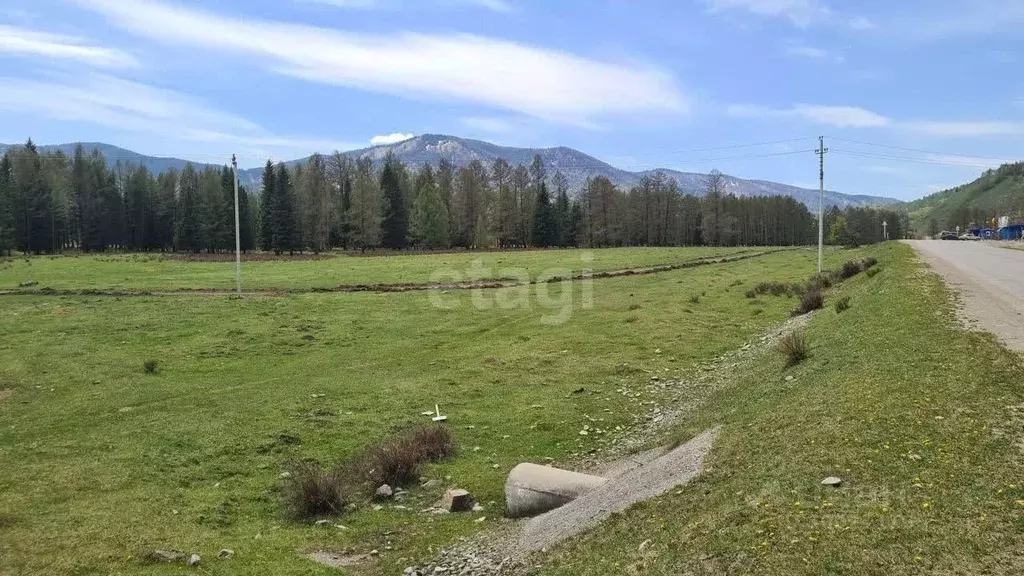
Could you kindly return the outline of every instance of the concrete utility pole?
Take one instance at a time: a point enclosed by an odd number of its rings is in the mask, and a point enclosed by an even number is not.
[[[887,221],[883,221],[883,238],[884,240],[888,240],[887,227]]]
[[[828,150],[824,145],[823,136],[819,136],[819,148],[816,152],[819,157],[819,175],[820,185],[819,208],[818,253],[818,273],[821,273],[823,269],[823,227],[824,205],[824,157]]]
[[[240,226],[239,203],[239,192],[237,163],[235,155],[233,153],[232,158],[234,193],[235,238],[236,250],[236,292],[240,297],[242,293],[241,276]]]

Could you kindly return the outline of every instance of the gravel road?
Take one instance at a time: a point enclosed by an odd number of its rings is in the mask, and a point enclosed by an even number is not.
[[[928,264],[954,288],[959,291],[963,305],[963,315],[971,327],[995,333],[1009,348],[1024,352],[1024,251],[1006,249],[987,242],[923,240],[919,241],[908,241]]]

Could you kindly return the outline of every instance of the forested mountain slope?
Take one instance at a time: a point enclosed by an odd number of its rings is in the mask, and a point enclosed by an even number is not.
[[[998,169],[986,171],[982,176],[970,183],[936,193],[907,204],[912,226],[919,234],[932,234],[942,229],[951,230],[958,226],[964,229],[972,224],[983,225],[1001,216],[1008,216],[1012,219],[1024,217],[1024,162],[1001,165]]]

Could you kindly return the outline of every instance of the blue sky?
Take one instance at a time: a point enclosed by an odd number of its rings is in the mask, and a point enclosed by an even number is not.
[[[928,0],[842,2],[838,0],[270,0],[204,2],[189,0],[5,0],[0,17],[0,142],[103,141],[144,153],[223,163],[234,151],[243,166],[362,146],[410,134],[447,133],[516,146],[572,146],[625,169],[671,168],[702,172],[716,168],[733,175],[817,187],[816,136],[827,137],[827,187],[844,192],[909,199],[970,180],[1002,159],[1024,159],[1024,80],[1020,76],[1024,3],[1017,0]]]

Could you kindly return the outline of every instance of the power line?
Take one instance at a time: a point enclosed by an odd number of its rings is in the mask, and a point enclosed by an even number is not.
[[[814,152],[814,148],[801,150],[771,153],[751,154],[711,158],[707,158],[687,160],[674,160],[670,163],[677,164],[692,164],[718,162],[783,156],[801,154],[806,154],[810,152]],[[661,163],[633,163],[614,166],[618,168],[635,168],[645,166],[661,166]],[[576,166],[589,166],[589,164],[579,164]],[[555,167],[566,166],[565,164],[559,164]]]
[[[896,150],[923,153],[944,156],[951,156],[983,160],[990,160],[1004,162],[1016,162],[1016,159],[995,157],[988,157],[972,155],[932,151],[928,150],[880,144],[863,141],[830,136],[831,139],[851,143]]]
[[[709,148],[681,150],[669,151],[663,152],[663,154],[690,153],[718,151],[724,150],[771,145],[791,143],[814,139],[814,137],[797,138],[781,140],[731,145]],[[659,153],[649,153],[647,154],[654,155]]]
[[[936,159],[916,158],[901,156],[840,149],[832,149],[833,152],[843,155],[874,159],[889,160],[934,165],[984,168],[992,168],[992,165],[980,162],[956,162],[944,161]]]

